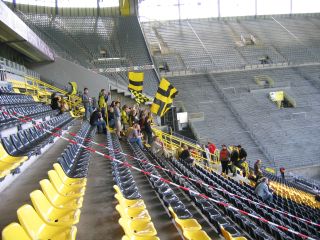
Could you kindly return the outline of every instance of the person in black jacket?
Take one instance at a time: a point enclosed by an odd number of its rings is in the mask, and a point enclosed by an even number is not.
[[[184,149],[181,153],[180,155],[180,159],[189,164],[192,164],[193,162],[193,160],[191,156],[190,151],[187,145],[184,145],[183,148]]]
[[[237,146],[239,153],[239,160],[237,161],[236,166],[242,170],[244,178],[246,175],[246,170],[244,166],[242,164],[246,161],[247,153],[244,148],[243,149],[241,145],[239,145]]]
[[[230,155],[230,159],[231,165],[229,165],[230,167],[230,169],[233,174],[233,176],[236,176],[236,170],[237,162],[239,157],[239,153],[237,148],[238,147],[234,146],[233,145],[232,150]]]
[[[91,115],[90,120],[90,125],[93,126],[97,126],[98,130],[98,133],[102,133],[100,132],[106,133],[106,124],[102,117],[101,111],[98,107]]]

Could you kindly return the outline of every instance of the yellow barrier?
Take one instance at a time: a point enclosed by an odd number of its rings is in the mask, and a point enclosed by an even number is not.
[[[39,101],[44,102],[48,104],[50,103],[52,93],[56,92],[61,94],[66,97],[65,101],[72,112],[72,116],[79,117],[84,113],[83,109],[82,100],[80,96],[74,95],[69,95],[68,92],[56,87],[42,81],[34,77],[26,75],[24,78],[24,82],[19,80],[11,79],[6,80],[11,83],[15,93],[22,93],[32,95],[35,101]]]
[[[186,141],[182,139],[171,134],[166,133],[154,127],[153,126],[153,131],[155,135],[159,137],[160,139],[164,144],[165,148],[172,151],[176,152],[177,151],[184,145],[188,146],[188,147],[193,149],[196,152],[192,151],[191,153],[192,157],[196,160],[196,164],[200,164],[204,161],[208,160],[201,155],[205,152],[204,149],[199,146],[188,141]],[[210,157],[210,162],[209,160],[210,165],[216,163],[216,161],[211,161],[213,155],[213,159],[217,159],[215,153],[214,155],[210,154],[209,153]]]

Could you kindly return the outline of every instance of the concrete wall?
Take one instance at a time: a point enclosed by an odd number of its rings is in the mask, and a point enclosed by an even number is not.
[[[55,62],[43,64],[34,64],[27,66],[31,69],[39,73],[43,79],[48,80],[52,80],[60,85],[64,86],[68,85],[68,82],[73,81],[77,82],[79,91],[83,91],[84,86],[89,88],[89,92],[91,96],[96,96],[102,88],[109,89],[109,83],[110,83],[109,79],[101,75],[95,73],[81,66],[59,57],[56,57]]]
[[[311,178],[316,180],[320,180],[320,166],[315,166],[311,167],[308,167],[293,169],[288,170],[288,171],[298,175],[303,176],[307,178]]]

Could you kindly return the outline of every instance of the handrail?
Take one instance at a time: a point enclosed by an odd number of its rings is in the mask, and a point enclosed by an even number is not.
[[[82,98],[76,95],[69,95],[67,91],[61,89],[44,82],[37,78],[33,76],[25,74],[23,77],[24,81],[12,79],[7,79],[7,81],[12,83],[14,88],[16,85],[16,88],[24,89],[27,94],[29,89],[30,90],[32,91],[32,95],[37,97],[39,100],[41,97],[45,99],[44,102],[49,103],[49,98],[53,92],[56,92],[61,94],[67,97],[65,101],[69,107],[70,110],[73,111],[73,115],[77,117],[79,117],[82,113],[82,109],[83,107],[82,102]]]
[[[163,142],[165,146],[165,147],[169,148],[170,147],[174,149],[172,150],[175,150],[185,145],[191,148],[196,150],[199,153],[197,154],[191,153],[192,157],[198,161],[208,161],[208,159],[203,157],[202,155],[205,151],[203,148],[198,145],[185,140],[171,134],[166,133],[160,130],[155,127],[152,128],[152,129],[155,135],[159,137]],[[216,157],[216,154],[212,154],[210,153],[209,152],[210,158],[209,162],[211,162],[212,156]]]

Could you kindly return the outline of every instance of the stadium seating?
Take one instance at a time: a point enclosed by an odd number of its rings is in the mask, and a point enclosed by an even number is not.
[[[21,206],[17,211],[18,218],[20,223],[12,223],[2,230],[2,238],[7,240],[22,239],[66,239],[71,240],[76,238],[77,229],[74,225],[79,222],[80,214],[80,210],[85,192],[86,179],[85,177],[88,169],[83,169],[82,178],[72,178],[67,175],[59,164],[55,163],[53,166],[54,170],[48,171],[48,179],[44,179],[39,182],[42,190],[36,190],[30,193],[30,196],[33,206],[29,205]],[[78,144],[82,144],[87,147],[90,143],[83,139],[94,136],[95,132],[87,122],[82,126],[74,140]],[[72,162],[76,164],[78,160],[89,162],[90,156],[84,148],[81,148],[80,153],[73,156]],[[71,143],[67,148],[75,145]]]
[[[114,189],[116,193],[115,196],[118,202],[116,209],[120,215],[119,223],[124,231],[125,235],[123,239],[129,238],[130,239],[139,239],[139,237],[143,239],[159,239],[156,237],[157,231],[152,222],[146,206],[140,194],[130,170],[118,161],[124,161],[123,155],[117,154],[116,153],[109,151],[110,156],[118,160],[112,162],[112,172],[115,184]],[[122,150],[118,139],[113,136],[113,139],[108,131],[107,136],[107,146],[113,149]]]

